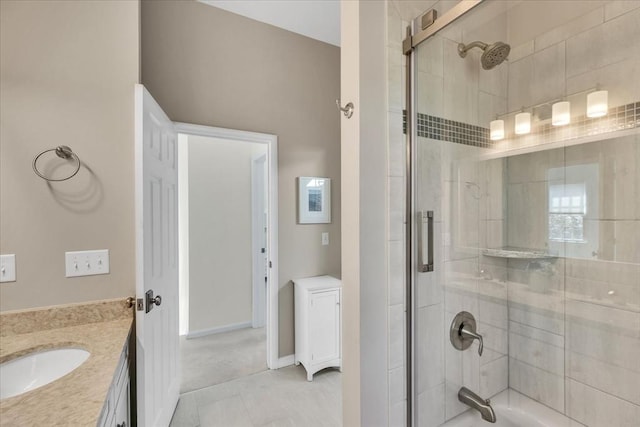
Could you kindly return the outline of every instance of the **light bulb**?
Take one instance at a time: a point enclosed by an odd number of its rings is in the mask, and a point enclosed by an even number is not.
[[[493,140],[500,140],[504,138],[504,121],[502,120],[495,120],[490,122],[490,139]]]
[[[566,101],[558,102],[552,105],[552,126],[561,126],[566,125],[570,123],[570,103]]]
[[[608,110],[608,91],[603,90],[590,93],[587,97],[587,111],[586,116],[592,118],[601,117],[606,115]]]
[[[526,134],[530,133],[531,129],[531,114],[527,112],[523,112],[515,115],[515,133],[519,135]]]

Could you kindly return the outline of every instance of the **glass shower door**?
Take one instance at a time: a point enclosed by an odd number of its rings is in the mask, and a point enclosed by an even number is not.
[[[489,139],[488,122],[506,106],[506,73],[500,66],[488,71],[482,70],[480,49],[469,50],[463,58],[459,53],[459,43],[471,41],[470,37],[482,38],[482,34],[468,34],[469,17],[484,10],[481,5],[419,45],[414,52],[414,92],[415,99],[414,168],[415,246],[414,250],[413,359],[414,422],[416,426],[437,426],[470,408],[458,400],[458,392],[463,386],[485,399],[507,388],[508,368],[506,282],[506,264],[504,260],[483,258],[481,250],[491,247],[501,247],[504,228],[502,178],[504,163],[502,159],[486,159],[493,151]],[[479,340],[470,341],[472,346],[463,351],[456,349],[450,338],[450,329],[456,315],[465,311],[475,319],[476,330],[483,338],[483,352],[479,356]],[[430,238],[433,243],[433,271],[425,271],[421,263],[428,261]]]
[[[481,412],[460,401],[458,394],[463,387],[482,401],[491,397],[493,406],[538,408],[527,415],[532,425],[636,426],[640,415],[640,244],[640,86],[636,83],[640,60],[640,4],[608,2],[567,2],[486,0],[414,48],[412,104],[413,195],[411,340],[412,370],[411,408],[415,426],[440,426],[459,416],[480,420]],[[475,332],[483,337],[482,355],[478,339],[470,339],[471,347],[460,350],[456,338],[463,328],[454,320],[461,312],[464,319],[475,318]],[[607,110],[599,116],[589,114],[591,93],[608,91]],[[559,120],[559,104],[571,106],[567,122]],[[500,62],[502,51],[507,43],[512,46],[507,61]],[[551,415],[555,421],[534,421],[541,414]],[[493,121],[501,124],[501,132],[490,132]],[[435,7],[450,7],[450,2],[436,2]],[[519,117],[529,126],[518,127]],[[424,268],[432,256],[433,268]]]

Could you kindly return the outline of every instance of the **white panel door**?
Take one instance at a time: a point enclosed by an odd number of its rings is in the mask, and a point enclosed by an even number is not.
[[[340,290],[333,290],[325,292],[315,292],[311,294],[309,316],[309,321],[311,353],[312,364],[320,363],[340,357]]]
[[[142,85],[135,85],[135,117],[136,135],[135,139],[136,179],[136,297],[144,301],[144,310],[136,310],[137,391],[137,407],[138,425],[145,427],[158,426],[168,426],[178,401],[180,377],[179,366],[178,301],[177,184],[177,136],[173,124],[149,93]],[[145,294],[152,290],[155,297],[160,297],[155,304],[148,304]]]
[[[252,327],[255,328],[265,327],[266,319],[267,304],[266,306],[268,273],[267,234],[268,215],[266,212],[267,197],[266,192],[266,180],[267,154],[262,154],[252,160],[252,166],[251,170],[252,178],[252,184],[251,188],[252,198],[251,208],[252,222],[252,260],[253,264],[252,279],[253,286],[252,313]]]

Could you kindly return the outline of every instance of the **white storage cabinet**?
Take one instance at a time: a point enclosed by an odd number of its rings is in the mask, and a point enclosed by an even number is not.
[[[319,276],[294,280],[295,316],[295,365],[302,363],[307,372],[307,380],[312,382],[314,373],[329,367],[335,367],[341,369],[342,331],[341,322],[342,318],[341,301],[341,281],[331,276]]]

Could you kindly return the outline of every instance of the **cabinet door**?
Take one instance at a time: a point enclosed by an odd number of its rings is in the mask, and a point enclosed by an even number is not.
[[[312,364],[320,363],[340,357],[340,295],[339,290],[332,290],[332,291],[313,293],[311,294],[309,311],[309,322],[311,361]]]
[[[114,422],[116,427],[130,427],[129,406],[129,383],[128,379],[123,385],[122,390],[117,390],[119,393],[119,397],[116,404],[115,411],[115,420]]]

